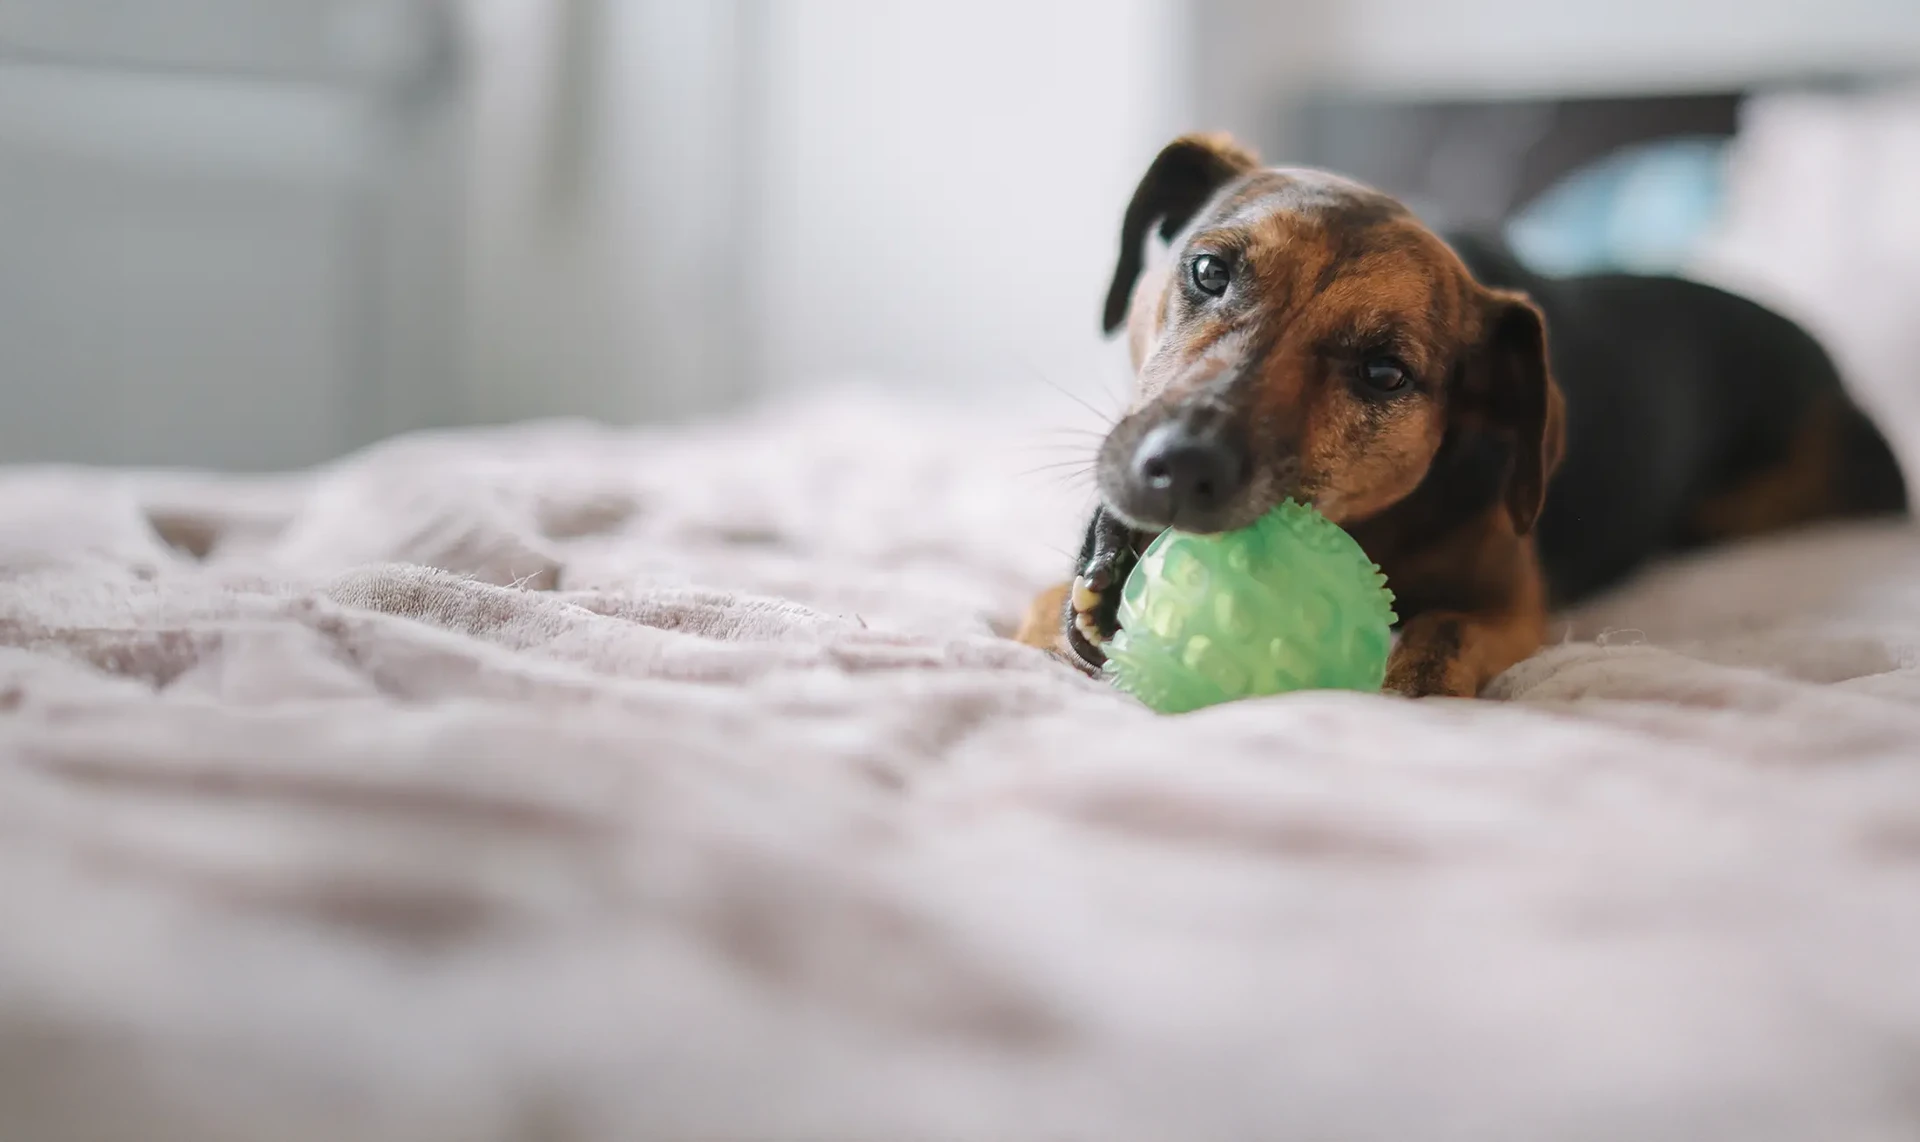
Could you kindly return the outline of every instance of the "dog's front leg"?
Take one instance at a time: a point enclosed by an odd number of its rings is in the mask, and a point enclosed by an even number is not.
[[[1384,689],[1411,697],[1445,696],[1474,697],[1497,676],[1538,650],[1545,635],[1546,612],[1537,590],[1522,592],[1523,597],[1508,600],[1506,605],[1484,611],[1435,610],[1420,614],[1403,623],[1398,643],[1389,659]]]
[[[1548,611],[1546,584],[1532,539],[1513,535],[1504,513],[1490,510],[1482,526],[1458,529],[1448,541],[1420,552],[1416,558],[1395,560],[1387,569],[1389,582],[1409,608],[1387,666],[1384,689],[1411,697],[1443,696],[1475,697],[1491,680],[1538,650],[1546,634]]]
[[[1473,698],[1494,677],[1531,654],[1539,645],[1542,631],[1509,615],[1489,615],[1444,611],[1424,614],[1406,622],[1388,664],[1384,689],[1410,697],[1448,696]]]

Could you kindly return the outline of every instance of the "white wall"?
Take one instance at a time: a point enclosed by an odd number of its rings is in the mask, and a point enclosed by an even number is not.
[[[481,421],[570,413],[624,421],[700,414],[795,385],[862,377],[933,391],[964,391],[987,383],[1043,388],[1038,376],[1078,390],[1117,367],[1096,323],[1126,194],[1159,145],[1183,125],[1184,0],[702,0],[467,0],[476,46],[469,409]]]
[[[1115,356],[1098,333],[1098,317],[1126,197],[1158,146],[1187,123],[1184,94],[1185,6],[1176,0],[971,0],[965,3],[903,3],[898,0],[776,0],[768,5],[764,164],[756,175],[759,243],[748,258],[757,319],[758,374],[767,385],[865,375],[904,385],[961,392],[989,385],[1040,386],[1039,376],[1076,391],[1115,372]]]
[[[1524,96],[1701,91],[1786,79],[1879,72],[1912,72],[1920,62],[1920,0],[1199,0],[1212,32],[1202,49],[1230,66],[1242,98],[1269,96],[1311,82],[1355,91],[1420,96]]]
[[[747,382],[738,253],[753,220],[742,217],[748,55],[740,0],[465,0],[473,62],[466,388],[467,414],[485,422],[565,414],[620,422],[687,415],[737,400]]]

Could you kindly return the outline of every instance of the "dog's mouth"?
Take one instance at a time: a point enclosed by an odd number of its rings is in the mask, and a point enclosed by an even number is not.
[[[1070,589],[1063,618],[1067,645],[1080,667],[1090,673],[1098,673],[1106,661],[1105,646],[1119,630],[1118,612],[1123,588],[1139,558],[1160,532],[1134,529],[1103,508],[1096,511],[1088,525],[1075,578]]]
[[[1142,528],[1103,503],[1095,510],[1087,526],[1063,616],[1065,643],[1079,668],[1097,675],[1106,663],[1105,645],[1119,632],[1118,612],[1124,585],[1141,555],[1166,529],[1158,527]],[[1275,503],[1290,496],[1312,504],[1316,498],[1302,485],[1296,464],[1262,477],[1267,486],[1256,490],[1251,503]]]
[[[1102,460],[1102,499],[1087,524],[1063,616],[1064,642],[1077,666],[1090,673],[1099,674],[1107,659],[1105,647],[1119,631],[1118,614],[1123,588],[1140,557],[1170,521],[1163,515],[1135,512],[1127,494],[1132,473],[1109,458]],[[1276,503],[1291,497],[1313,502],[1299,459],[1291,454],[1256,460],[1242,485],[1200,525],[1209,534],[1232,530],[1253,523]],[[1115,455],[1132,456],[1130,445],[1116,449]],[[1102,452],[1114,451],[1112,435]]]

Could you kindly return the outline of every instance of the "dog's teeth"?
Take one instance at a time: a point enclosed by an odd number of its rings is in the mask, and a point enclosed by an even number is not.
[[[1071,587],[1071,601],[1074,611],[1083,615],[1096,609],[1101,601],[1101,593],[1090,586],[1084,577],[1076,577]]]
[[[1083,613],[1076,615],[1074,625],[1081,635],[1092,645],[1097,647],[1106,645],[1106,638],[1099,630],[1097,625],[1091,615]]]

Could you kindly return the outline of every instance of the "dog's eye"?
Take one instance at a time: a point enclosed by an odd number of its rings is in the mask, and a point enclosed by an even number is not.
[[[1195,287],[1204,294],[1215,297],[1222,296],[1232,281],[1231,271],[1225,259],[1205,253],[1192,261],[1191,278]]]
[[[1410,385],[1410,377],[1404,365],[1391,358],[1373,358],[1364,362],[1361,368],[1361,377],[1368,389],[1379,394],[1395,394]]]

